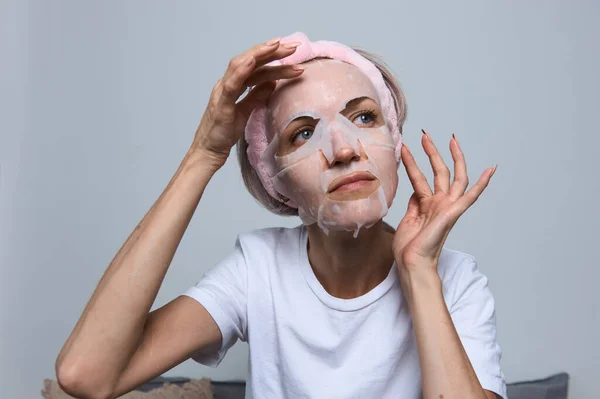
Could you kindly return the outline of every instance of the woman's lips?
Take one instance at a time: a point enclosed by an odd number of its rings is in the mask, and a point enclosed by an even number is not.
[[[355,172],[348,175],[343,176],[339,177],[332,181],[328,188],[328,193],[330,194],[334,192],[351,191],[362,187],[367,184],[376,179],[371,173],[367,172]]]

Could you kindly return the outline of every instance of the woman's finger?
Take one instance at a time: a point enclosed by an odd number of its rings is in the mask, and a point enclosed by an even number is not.
[[[231,105],[235,103],[237,99],[247,88],[244,84],[244,82],[254,69],[255,65],[255,58],[248,56],[247,58],[239,59],[235,59],[230,62],[228,69],[221,83],[221,96],[220,100],[226,102]]]
[[[300,43],[296,42],[291,43],[281,44],[277,38],[270,41],[256,46],[234,58],[231,60],[223,78],[222,91],[225,101],[231,102],[235,102],[239,97],[247,88],[245,81],[256,68],[264,65],[269,62],[286,57],[295,52]]]
[[[287,79],[297,77],[301,75],[305,67],[301,65],[280,65],[278,66],[263,66],[255,69],[245,82],[245,85],[249,87],[268,81],[272,81],[280,79]]]
[[[243,121],[244,125],[250,115],[254,108],[255,108],[259,105],[265,104],[273,90],[274,90],[277,84],[273,81],[268,81],[260,84],[256,86],[236,105],[240,114],[244,117]]]
[[[415,218],[419,216],[419,212],[420,208],[419,203],[419,199],[415,191],[413,193],[409,199],[407,207],[406,216]]]
[[[450,172],[438,151],[431,138],[423,128],[422,130],[423,134],[422,143],[424,149],[429,158],[434,174],[434,193],[438,193],[440,192],[444,193],[448,192],[450,184]]]
[[[412,185],[415,193],[418,199],[420,200],[423,198],[430,197],[432,194],[431,190],[426,178],[420,170],[417,165],[412,154],[407,146],[403,144],[401,150],[402,162],[405,167],[407,174]]]
[[[469,184],[467,171],[465,158],[455,135],[453,133],[453,138],[450,142],[450,149],[454,163],[454,179],[450,187],[449,193],[452,199],[456,200],[464,194]]]
[[[227,69],[222,79],[221,88],[221,95],[223,99],[231,104],[235,103],[237,99],[247,88],[244,84],[245,81],[255,69],[258,57],[262,59],[278,51],[280,44],[278,39],[274,39],[264,43],[260,44],[237,56],[231,59]]]
[[[294,53],[298,46],[302,43],[296,42],[290,42],[292,43],[279,44],[275,52],[270,52],[262,54],[259,54],[255,56],[257,62],[257,66],[262,66],[270,62],[284,58]]]
[[[462,196],[455,202],[453,206],[454,210],[458,215],[462,215],[468,208],[474,204],[485,189],[488,185],[491,178],[495,172],[496,168],[487,168],[482,174],[476,183]]]

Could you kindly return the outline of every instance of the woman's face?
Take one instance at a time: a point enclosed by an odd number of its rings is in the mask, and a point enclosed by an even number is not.
[[[394,154],[395,145],[381,110],[379,97],[370,80],[357,68],[350,64],[333,60],[318,60],[306,64],[304,73],[298,78],[279,82],[268,103],[267,118],[270,144],[265,152],[266,162],[271,165],[274,185],[278,192],[292,200],[298,207],[300,216],[305,224],[317,223],[326,233],[329,229],[355,231],[356,235],[361,227],[369,227],[386,215],[395,195],[398,181],[396,160]]]

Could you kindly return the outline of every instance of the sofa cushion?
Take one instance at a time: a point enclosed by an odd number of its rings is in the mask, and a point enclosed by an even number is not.
[[[213,395],[214,399],[245,399],[245,388],[246,384],[245,381],[213,381]]]
[[[566,373],[559,373],[543,379],[524,381],[507,384],[507,393],[509,399],[567,399],[569,375]]]
[[[567,399],[568,384],[569,376],[567,373],[560,373],[543,379],[516,382],[507,384],[507,389],[508,399]],[[212,381],[213,393],[214,399],[244,399],[245,395],[245,381]],[[160,377],[141,386],[136,390],[149,390],[161,386],[166,382],[178,385],[182,385],[189,381],[189,378],[181,377]]]

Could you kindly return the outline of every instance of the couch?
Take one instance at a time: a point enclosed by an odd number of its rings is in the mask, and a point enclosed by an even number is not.
[[[507,384],[508,395],[508,399],[567,399],[569,375],[566,373],[559,373],[543,379],[515,382]],[[244,399],[245,391],[245,381],[212,381],[214,399]],[[190,378],[180,377],[159,377],[137,388],[136,390],[146,392],[159,387],[168,382],[177,385],[182,385],[186,382],[190,381]]]

